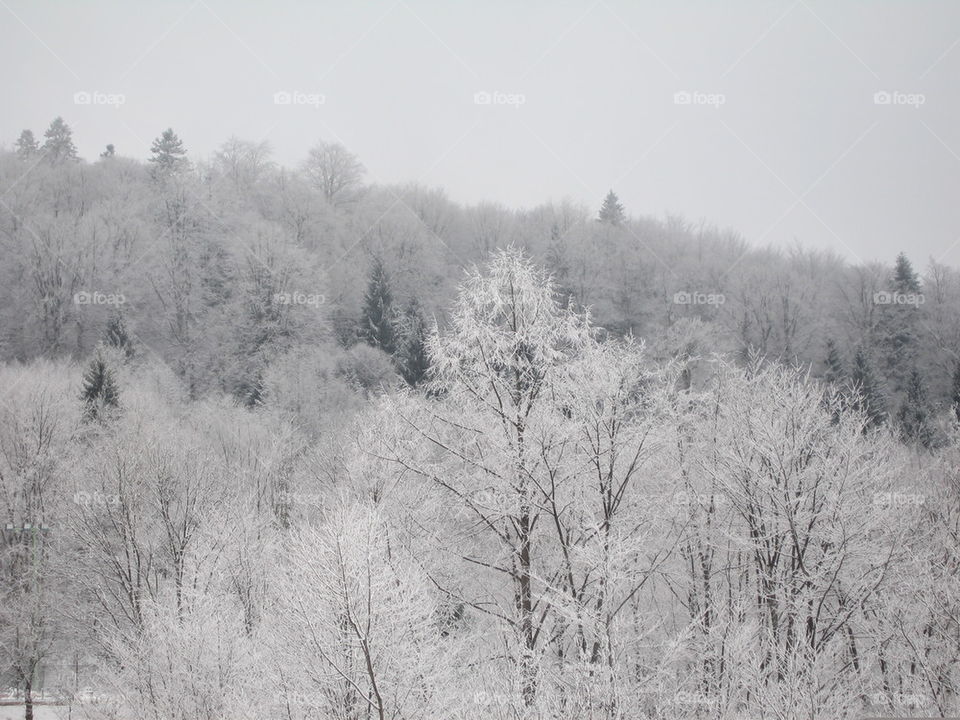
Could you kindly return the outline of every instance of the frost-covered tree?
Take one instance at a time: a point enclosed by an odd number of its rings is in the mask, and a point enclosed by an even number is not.
[[[71,387],[75,380],[66,368],[43,362],[27,367],[0,366],[0,386],[5,389],[0,411],[0,569],[0,673],[23,697],[23,714],[28,720],[34,716],[34,693],[41,690],[47,664],[68,651],[62,609],[76,601],[75,588],[64,580],[69,569],[68,536],[62,521],[70,503],[70,489],[65,481],[73,451],[71,443],[80,421]]]
[[[310,150],[307,158],[302,167],[303,174],[311,185],[320,192],[329,203],[336,205],[349,200],[361,184],[366,169],[358,158],[340,143],[321,141]]]
[[[825,360],[825,366],[824,379],[829,383],[836,383],[842,380],[845,376],[845,371],[843,361],[835,341],[832,338],[827,340],[827,352]]]
[[[296,532],[289,542],[276,597],[271,633],[276,639],[277,660],[282,669],[283,683],[276,692],[282,707],[295,710],[298,716],[335,717],[356,720],[363,718],[441,717],[444,706],[439,697],[451,689],[438,683],[444,673],[444,645],[437,619],[436,591],[417,563],[400,544],[392,542],[392,529],[374,508],[359,506],[338,507],[323,526]]]
[[[398,321],[398,345],[396,353],[397,362],[401,374],[410,386],[415,387],[425,379],[430,364],[426,346],[427,338],[427,332],[426,323],[419,302],[414,298],[409,304]]]
[[[381,259],[377,256],[372,264],[362,309],[360,327],[360,336],[364,341],[388,354],[393,354],[396,348],[395,316],[390,278]]]
[[[161,133],[153,142],[151,146],[151,156],[148,161],[152,164],[152,173],[155,180],[174,176],[183,172],[189,168],[190,164],[186,156],[186,149],[182,141],[172,129],[168,128]]]
[[[540,672],[538,659],[547,641],[550,590],[542,585],[546,550],[537,538],[537,528],[549,521],[544,514],[547,491],[541,454],[551,427],[561,416],[550,400],[568,362],[590,341],[585,319],[561,307],[551,281],[516,249],[496,252],[485,273],[475,272],[463,284],[446,333],[430,337],[428,348],[434,374],[429,389],[446,400],[442,414],[429,421],[427,415],[419,429],[426,441],[444,450],[449,461],[464,464],[465,471],[450,475],[425,469],[416,461],[400,456],[398,461],[416,469],[456,511],[460,520],[477,524],[477,544],[462,548],[463,557],[479,571],[485,567],[490,579],[509,578],[507,586],[495,590],[482,582],[469,590],[446,588],[450,597],[503,620],[516,684],[512,688],[520,708],[536,704]]]
[[[901,435],[907,442],[928,448],[934,443],[936,436],[931,409],[925,384],[919,370],[914,368],[911,372],[906,389],[905,397],[897,414],[897,418]]]
[[[56,165],[64,162],[77,160],[77,151],[73,141],[71,128],[58,116],[52,122],[44,134],[44,143],[42,148],[45,158],[51,163]]]
[[[886,400],[882,391],[880,383],[875,374],[871,363],[865,351],[861,348],[856,351],[850,378],[854,397],[852,404],[855,408],[864,413],[870,426],[876,426],[882,424],[886,417]]]
[[[96,420],[103,419],[110,411],[119,408],[119,390],[113,372],[102,353],[97,352],[90,362],[83,377],[81,396],[85,409],[85,417],[90,420]]]
[[[622,225],[625,220],[625,216],[624,209],[617,196],[611,189],[606,196],[600,209],[598,218],[601,223],[617,226]]]
[[[955,365],[951,383],[950,400],[952,409],[957,420],[960,421],[960,361],[957,361]]]
[[[133,357],[136,352],[133,342],[133,340],[128,331],[125,319],[122,313],[118,311],[111,315],[105,328],[103,340],[105,346],[118,350],[128,358]]]
[[[30,159],[38,153],[40,149],[32,131],[28,129],[23,129],[15,144],[15,148],[17,156],[24,160]]]

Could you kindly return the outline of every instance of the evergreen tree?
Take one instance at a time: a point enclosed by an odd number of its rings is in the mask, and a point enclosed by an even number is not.
[[[250,379],[242,382],[240,386],[237,390],[236,395],[242,404],[247,408],[252,409],[263,404],[264,400],[265,388],[262,369],[257,369]]]
[[[960,360],[958,360],[955,367],[952,379],[951,394],[951,403],[957,420],[960,421]]]
[[[921,290],[921,286],[918,274],[914,270],[912,264],[902,251],[896,258],[893,276],[893,286],[896,291],[902,294],[918,294]]]
[[[44,135],[45,139],[43,148],[46,158],[53,164],[58,164],[70,160],[77,160],[77,151],[72,139],[72,131],[59,115],[51,123]]]
[[[396,344],[393,311],[392,305],[393,301],[389,278],[381,260],[377,257],[373,263],[367,289],[364,298],[360,332],[361,338],[371,345],[378,348],[391,355],[396,351]]]
[[[152,157],[149,158],[149,162],[153,163],[153,175],[155,179],[161,179],[185,171],[189,166],[189,161],[186,157],[186,150],[182,141],[170,127],[162,132],[161,136],[155,139],[151,147]]]
[[[111,158],[115,156],[115,146],[112,144],[107,144],[105,150],[100,154],[100,158],[106,159],[107,158]]]
[[[911,370],[916,365],[919,346],[919,336],[920,310],[915,301],[921,292],[920,279],[905,254],[901,252],[896,259],[889,286],[893,295],[888,303],[880,306],[880,344],[882,352],[883,370],[894,391],[901,396],[907,391]]]
[[[829,338],[826,343],[827,349],[827,355],[825,360],[826,366],[824,377],[827,383],[835,383],[840,381],[845,375],[843,363],[840,353],[834,340]]]
[[[926,389],[919,371],[915,367],[911,372],[906,391],[906,396],[901,406],[897,416],[901,435],[905,441],[921,445],[928,448],[934,444],[935,434],[931,418],[932,413],[928,401]]]
[[[132,339],[128,333],[124,319],[120,312],[117,312],[109,318],[104,335],[104,344],[109,347],[122,351],[126,357],[131,358],[135,353]]]
[[[865,414],[869,426],[874,427],[883,423],[886,415],[886,402],[879,383],[866,354],[862,349],[858,349],[855,355],[851,377],[854,397],[852,406]]]
[[[119,391],[112,372],[101,353],[97,352],[87,369],[83,379],[81,397],[85,405],[84,417],[88,420],[97,420],[102,418],[109,408],[119,408]]]
[[[17,156],[23,159],[28,159],[36,155],[40,149],[32,131],[24,128],[15,144],[16,152]]]
[[[397,362],[401,374],[409,385],[415,387],[424,379],[429,368],[429,360],[426,348],[426,324],[418,301],[414,297],[404,314],[401,325],[401,340],[398,352]]]
[[[599,213],[599,222],[619,227],[625,220],[624,209],[617,196],[611,189],[604,200]]]

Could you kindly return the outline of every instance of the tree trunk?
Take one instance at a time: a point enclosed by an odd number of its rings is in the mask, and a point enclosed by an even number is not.
[[[33,710],[32,685],[32,679],[28,676],[24,681],[24,696],[25,720],[33,720],[34,716]]]

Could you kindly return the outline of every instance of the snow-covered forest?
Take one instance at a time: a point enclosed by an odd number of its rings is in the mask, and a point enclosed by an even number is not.
[[[211,158],[194,158],[175,130],[159,131],[147,163],[120,156],[109,146],[96,161],[79,160],[69,125],[59,117],[45,130],[25,131],[0,158],[0,507],[4,530],[0,564],[0,679],[29,717],[51,704],[76,717],[185,719],[535,718],[835,718],[867,715],[943,716],[960,713],[960,276],[954,268],[901,255],[886,265],[857,265],[798,246],[788,251],[753,248],[733,233],[675,218],[636,217],[611,193],[593,209],[566,202],[517,211],[491,204],[458,206],[439,189],[367,183],[362,161],[337,142],[318,143],[294,169],[273,163],[269,144],[229,138]]]

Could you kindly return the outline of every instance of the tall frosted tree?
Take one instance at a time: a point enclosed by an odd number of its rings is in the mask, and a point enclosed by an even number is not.
[[[128,331],[124,317],[121,312],[115,312],[109,319],[104,334],[104,344],[120,351],[127,357],[132,357],[135,353],[132,339]]]
[[[831,338],[826,341],[827,353],[825,360],[826,369],[825,367],[824,379],[830,383],[834,383],[838,382],[843,378],[845,374],[843,361],[835,341]]]
[[[611,189],[606,196],[599,212],[599,221],[602,223],[617,226],[621,225],[625,220],[625,215],[623,206],[619,201],[618,197]]]
[[[37,141],[32,131],[24,128],[15,144],[16,153],[19,158],[24,159],[28,159],[36,155],[40,149]]]
[[[59,115],[51,123],[44,135],[45,140],[43,146],[43,150],[47,160],[53,164],[57,164],[67,161],[77,159],[77,151],[72,139],[72,130]]]
[[[890,279],[890,287],[893,294],[889,303],[880,306],[881,316],[881,341],[883,352],[883,369],[894,390],[901,395],[906,392],[911,370],[916,363],[919,346],[918,330],[920,319],[920,312],[918,304],[921,293],[921,285],[919,277],[906,255],[901,252],[896,259]]]
[[[168,128],[157,138],[153,142],[151,149],[152,156],[148,159],[153,165],[152,175],[158,179],[175,175],[186,170],[189,166],[189,161],[186,157],[186,149],[182,141],[172,129]]]
[[[883,423],[886,415],[886,401],[880,383],[875,374],[866,352],[861,347],[855,354],[851,378],[855,397],[852,406],[864,413],[870,426],[877,426]]]
[[[921,292],[921,286],[919,277],[905,253],[901,252],[896,259],[893,274],[893,287],[897,292],[905,294],[915,294]]]
[[[960,420],[960,361],[956,362],[952,378],[951,389],[951,395],[950,399],[955,416],[959,422]]]
[[[84,417],[89,420],[97,420],[102,418],[106,412],[119,407],[119,391],[113,374],[102,354],[98,352],[88,366],[83,378],[81,397],[85,405]]]
[[[361,339],[391,355],[396,351],[396,334],[394,326],[393,299],[389,277],[380,258],[375,258],[371,270],[363,306],[360,331]]]
[[[426,324],[418,301],[414,298],[404,312],[400,324],[400,336],[397,351],[397,362],[401,374],[410,386],[417,386],[424,379],[429,368],[429,360],[426,345]]]
[[[307,159],[302,167],[303,173],[309,183],[322,194],[327,201],[335,205],[348,198],[360,185],[366,170],[358,158],[340,143],[320,142],[310,149]]]
[[[935,438],[935,432],[932,422],[932,411],[929,404],[926,388],[921,373],[915,367],[910,374],[906,390],[906,396],[900,408],[897,416],[900,432],[905,441],[928,448],[933,445]]]

